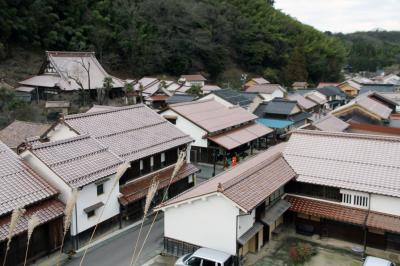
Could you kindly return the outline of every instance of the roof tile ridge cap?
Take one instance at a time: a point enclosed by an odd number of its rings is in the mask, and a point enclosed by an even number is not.
[[[259,171],[268,166],[282,157],[282,153],[281,151],[274,154],[271,154],[268,158],[254,166],[249,169],[245,170],[237,176],[231,179],[224,182],[220,183],[223,190],[224,191],[241,182],[249,176]],[[252,157],[255,158],[257,157]]]
[[[137,128],[133,128],[122,131],[120,131],[104,135],[97,137],[97,139],[100,139],[113,136],[119,135],[134,131],[143,129],[148,128],[159,125],[166,123],[168,123],[168,121],[166,119],[165,121],[161,121],[153,124],[142,126]]]
[[[178,103],[170,105],[171,108],[181,106],[195,104],[199,104],[207,102],[216,101],[213,99],[199,99],[198,101],[186,102],[182,103]]]
[[[98,170],[93,172],[77,178],[67,182],[67,183],[71,185],[74,184],[76,187],[76,183],[80,183],[78,182],[86,178],[97,174],[103,171],[108,170],[112,168],[116,167],[122,164],[124,162],[119,162],[106,167],[104,167]],[[92,183],[92,181],[85,184],[85,185],[88,184]],[[115,174],[117,171],[118,170],[115,170]],[[84,185],[80,185],[83,186],[85,186]],[[78,187],[80,187],[79,185]]]
[[[122,107],[118,107],[108,110],[102,110],[94,112],[84,113],[73,114],[65,116],[64,121],[83,117],[87,117],[99,115],[109,113],[118,112],[133,109],[143,107],[146,105],[142,104],[137,104],[135,105],[124,106]],[[97,105],[100,106],[102,105]]]
[[[314,135],[327,136],[331,136],[345,138],[365,139],[381,141],[391,141],[400,142],[400,137],[393,136],[377,135],[366,134],[356,133],[341,132],[323,131],[309,130],[303,129],[299,129],[295,131],[294,130],[293,134]]]
[[[32,144],[32,148],[33,150],[45,148],[53,146],[55,146],[68,143],[77,141],[88,138],[93,139],[90,135],[86,134],[81,134],[83,135],[78,135],[73,137],[59,140],[55,141],[40,143],[36,144]]]
[[[176,137],[175,137],[169,140],[158,144],[154,144],[150,146],[143,148],[130,152],[125,153],[120,155],[120,157],[123,157],[131,155],[147,149],[161,145],[180,139],[188,137],[190,137],[190,135],[182,135],[184,136]],[[191,139],[190,143],[192,141]]]

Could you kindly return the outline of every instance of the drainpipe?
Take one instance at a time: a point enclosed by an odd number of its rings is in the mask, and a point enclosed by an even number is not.
[[[363,248],[362,259],[365,259],[366,248],[367,244],[367,220],[369,216],[370,212],[371,200],[371,193],[368,193],[369,198],[368,207],[367,215],[366,215],[364,223],[364,243]]]
[[[236,226],[235,230],[236,228],[235,241],[236,249],[237,265],[240,265],[241,258],[240,257],[238,243],[237,241],[238,237],[238,227],[239,223],[238,220],[240,216],[245,216],[250,214],[248,213],[243,213],[245,214],[241,214],[236,215],[236,225],[234,226]],[[239,212],[240,213],[240,209]]]

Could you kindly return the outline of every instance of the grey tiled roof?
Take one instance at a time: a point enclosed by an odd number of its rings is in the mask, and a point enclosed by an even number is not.
[[[142,104],[123,107],[117,109],[90,113],[86,113],[66,116],[64,122],[80,134],[88,134],[96,139],[126,161],[133,161],[142,158],[176,147],[189,143],[192,139],[154,111]]]
[[[42,135],[50,126],[49,124],[45,124],[29,122],[15,120],[14,122],[13,122],[5,128],[0,131],[0,140],[5,143],[9,147],[15,149],[19,145],[24,142],[26,138],[29,138]]]
[[[293,133],[289,141],[283,154],[285,159],[298,175],[297,181],[347,189],[386,195],[400,197],[400,138],[396,137],[379,136],[356,134],[300,130]]]
[[[266,113],[267,114],[290,115],[293,109],[296,107],[297,103],[296,101],[290,101],[288,100],[275,98],[271,101],[267,103],[263,103],[259,105],[255,111],[255,114],[259,116],[259,117],[263,117]]]
[[[395,92],[400,90],[400,85],[384,84],[374,84],[372,85],[363,85],[360,90],[359,94],[363,94],[369,91],[381,92],[386,93],[386,92],[390,93],[391,92]]]
[[[30,205],[53,196],[58,192],[53,188],[39,176],[21,160],[21,158],[8,148],[5,144],[0,141],[0,216],[10,212],[17,207]]]
[[[317,91],[329,97],[330,96],[334,96],[338,95],[339,96],[345,97],[345,94],[337,87],[331,86],[327,86],[329,87],[318,88]]]
[[[172,104],[185,102],[189,102],[193,101],[196,97],[197,96],[187,95],[183,95],[185,94],[180,95],[176,94],[166,100],[167,105],[168,104]]]
[[[350,125],[347,123],[336,117],[332,115],[328,115],[318,120],[313,123],[313,126],[320,130],[325,131],[342,132],[346,130]]]
[[[289,94],[287,98],[290,100],[297,101],[297,102],[303,109],[307,110],[312,108],[316,106],[317,104],[314,102],[299,94]]]
[[[117,167],[124,162],[123,161],[98,141],[87,135],[83,135],[63,140],[32,145],[31,150],[35,155],[55,173],[73,188],[80,187],[116,173]]]

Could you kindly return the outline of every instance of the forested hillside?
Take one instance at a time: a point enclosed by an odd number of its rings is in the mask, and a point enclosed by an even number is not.
[[[337,36],[344,41],[349,51],[348,62],[354,72],[361,71],[375,71],[378,69],[400,64],[400,31],[393,31],[389,32],[385,31],[371,31],[369,32],[358,32],[350,34],[338,34]]]
[[[213,79],[217,80],[223,72],[230,68],[236,68],[256,74],[262,74],[273,81],[289,84],[293,81],[306,80],[316,83],[321,80],[336,81],[346,57],[346,51],[341,42],[297,21],[275,9],[266,0],[184,0],[111,0],[95,1],[73,0],[66,1],[48,0],[30,0],[22,1],[0,0],[0,58],[13,58],[13,47],[40,50],[94,50],[101,61],[108,69],[123,71],[133,76],[164,74],[176,75],[198,71],[204,71]]]

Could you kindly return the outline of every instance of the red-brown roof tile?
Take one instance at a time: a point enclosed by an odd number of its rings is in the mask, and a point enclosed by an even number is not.
[[[53,188],[43,179],[24,163],[21,158],[0,141],[0,216],[10,212],[17,207],[30,205],[53,196],[57,194],[57,191]]]
[[[150,174],[137,179],[125,185],[120,188],[120,192],[122,193],[122,197],[120,199],[121,204],[126,205],[130,203],[140,199],[146,197],[148,189],[154,177],[160,182],[158,188],[159,189],[163,188],[168,186],[172,173],[174,169],[175,165],[172,165],[161,170]],[[186,162],[181,168],[174,179],[171,182],[171,184],[176,182],[186,177],[199,171],[199,169],[192,164]]]
[[[21,217],[14,230],[12,235],[17,235],[26,231],[28,226],[28,221],[33,214],[35,214],[38,216],[40,223],[38,224],[43,224],[50,221],[55,219],[63,215],[64,207],[65,207],[63,203],[56,199],[51,199],[37,204],[31,207],[27,208],[25,214]],[[0,242],[6,239],[8,235],[9,227],[11,218],[11,214],[0,218]]]

